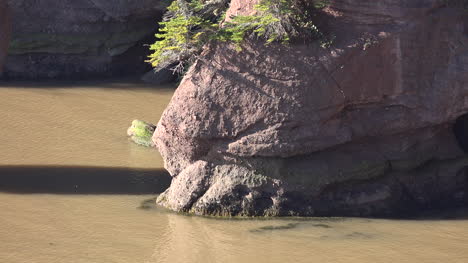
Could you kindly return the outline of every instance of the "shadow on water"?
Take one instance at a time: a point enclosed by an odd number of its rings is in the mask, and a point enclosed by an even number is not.
[[[152,194],[156,194],[160,193],[170,186],[171,176],[163,169],[114,168],[110,167],[58,166],[0,166],[0,192],[23,193],[84,194],[131,194],[135,195]]]

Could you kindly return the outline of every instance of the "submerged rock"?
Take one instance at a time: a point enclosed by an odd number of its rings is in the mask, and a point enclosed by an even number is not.
[[[250,230],[250,232],[267,232],[278,230],[288,230],[296,228],[299,226],[299,223],[288,223],[290,224],[282,225],[273,225],[265,226]]]
[[[173,210],[198,214],[264,216],[274,215],[331,216],[397,216],[428,208],[464,205],[468,200],[468,159],[458,145],[451,127],[458,117],[468,112],[468,13],[464,9],[446,7],[436,0],[428,0],[412,2],[391,0],[377,1],[335,0],[321,15],[331,34],[337,36],[331,48],[325,50],[316,42],[265,46],[252,40],[238,53],[235,46],[224,43],[209,46],[185,76],[157,126],[153,140],[165,160],[165,167],[173,177],[170,188],[158,198],[158,203]],[[233,0],[228,13],[248,14],[255,1]]]
[[[143,200],[138,208],[140,209],[147,210],[155,209],[156,207],[156,201],[157,197]]]
[[[132,125],[128,128],[127,133],[128,136],[130,136],[131,140],[137,144],[149,147],[155,146],[154,145],[152,141],[152,136],[155,130],[156,126],[150,123],[144,122],[146,121],[136,120],[132,120]]]

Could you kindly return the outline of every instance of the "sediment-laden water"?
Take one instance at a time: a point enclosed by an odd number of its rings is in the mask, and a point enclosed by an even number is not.
[[[136,118],[156,123],[174,91],[172,87],[151,88],[145,85],[130,83],[102,83],[90,84],[60,83],[49,84],[17,83],[0,83],[0,119],[2,123],[0,130],[0,143],[2,150],[0,154],[0,165],[60,165],[118,167],[153,168],[161,168],[163,164],[156,150],[151,150],[128,143],[126,136],[126,129],[131,125],[131,121]]]
[[[154,88],[134,83],[45,83],[40,86],[30,83],[0,83],[0,227],[0,263],[109,262],[297,262],[371,263],[380,262],[468,262],[468,212],[461,210],[413,220],[356,219],[350,218],[306,219],[297,218],[264,220],[226,220],[178,215],[153,206],[150,200],[168,185],[169,178],[162,168],[162,161],[156,150],[133,145],[126,137],[126,130],[132,119],[138,118],[156,123],[174,91],[171,87]]]

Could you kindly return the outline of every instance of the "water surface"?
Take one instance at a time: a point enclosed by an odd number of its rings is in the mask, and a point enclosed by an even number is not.
[[[152,196],[100,195],[34,195],[0,194],[0,243],[0,262],[33,262],[42,263],[65,262],[146,262],[266,262],[330,262],[343,263],[448,262],[468,262],[468,224],[467,220],[376,220],[358,219],[220,220],[179,215],[156,209],[146,210],[138,208],[142,200]]]
[[[0,196],[0,262],[10,263],[101,262],[169,262],[327,262],[342,263],[468,262],[468,219],[466,211],[414,220],[355,219],[351,218],[246,220],[225,220],[179,215],[152,206],[151,199],[169,185],[168,176],[162,168],[162,161],[157,151],[131,144],[125,136],[132,119],[138,118],[156,123],[174,90],[169,87],[154,88],[134,83],[56,83],[47,84],[21,83],[0,84]]]
[[[140,119],[156,123],[175,90],[171,87],[152,88],[138,83],[62,83],[58,82],[49,84],[19,83],[8,83],[0,83],[0,118],[2,122],[0,130],[0,165],[65,165],[119,167],[161,168],[163,164],[156,150],[149,149],[128,143],[126,136],[126,129],[130,126],[133,119]]]

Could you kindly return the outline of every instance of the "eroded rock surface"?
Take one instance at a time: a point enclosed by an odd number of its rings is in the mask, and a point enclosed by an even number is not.
[[[157,126],[153,140],[165,160],[165,167],[173,177],[171,187],[159,197],[158,203],[177,211],[217,215],[316,215],[386,216],[413,212],[419,209],[464,204],[468,199],[467,159],[455,140],[452,129],[455,119],[468,111],[468,18],[466,10],[446,7],[439,0],[412,1],[394,0],[375,1],[333,0],[321,18],[327,21],[329,32],[337,37],[330,49],[323,49],[316,43],[265,46],[254,42],[246,43],[241,54],[228,44],[210,45],[184,78]],[[229,13],[249,13],[255,1],[233,0]]]
[[[149,37],[147,44],[155,39],[150,37],[155,31],[157,22],[169,1],[159,0],[42,0],[35,1],[23,0],[8,0],[13,14],[13,34],[5,71],[6,76],[12,78],[75,78],[111,75],[136,72],[143,73],[149,70],[144,62],[147,48],[143,46],[145,38]]]

